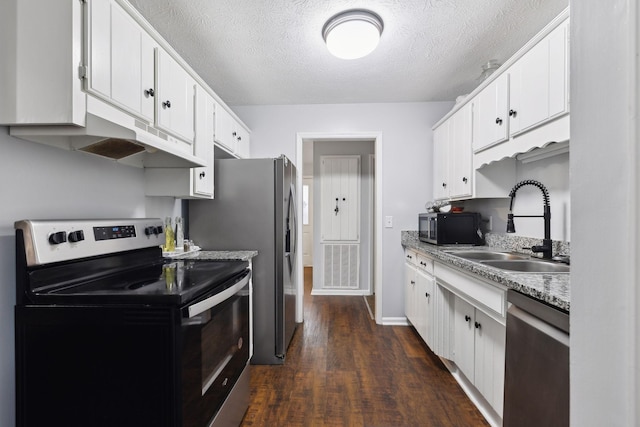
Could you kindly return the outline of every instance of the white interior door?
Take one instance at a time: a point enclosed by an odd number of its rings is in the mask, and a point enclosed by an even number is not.
[[[303,265],[306,267],[313,267],[313,177],[303,177],[303,192],[302,196],[303,200],[303,234],[302,238],[303,252]]]

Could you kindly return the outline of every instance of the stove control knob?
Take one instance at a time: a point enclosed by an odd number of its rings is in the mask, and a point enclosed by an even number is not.
[[[79,242],[84,240],[84,234],[83,230],[78,230],[69,233],[68,238],[69,242]]]
[[[150,227],[145,227],[145,228],[144,232],[146,236],[150,236],[150,235],[155,233],[155,227],[149,226]]]
[[[163,233],[163,229],[162,226],[158,226],[155,228],[155,232],[154,234],[158,235]]]
[[[55,245],[63,243],[67,241],[67,233],[64,231],[60,231],[62,232],[57,232],[53,233],[49,236],[49,240],[50,244]]]

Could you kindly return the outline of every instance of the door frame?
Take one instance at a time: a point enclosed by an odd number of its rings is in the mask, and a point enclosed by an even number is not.
[[[382,165],[382,132],[333,133],[329,132],[296,132],[296,165],[303,165],[303,141],[328,141],[332,140],[349,141],[373,141],[375,158],[375,190],[376,206],[374,214],[375,230],[379,237],[382,233],[382,181],[381,177],[383,172]],[[374,278],[375,298],[375,320],[377,324],[382,324],[382,300],[383,296],[381,283],[382,271],[382,250],[381,239],[377,238],[374,244],[375,270]],[[296,321],[303,322],[303,302],[304,294],[303,269],[298,270],[298,283]],[[301,191],[297,194],[298,202],[298,218],[302,217]],[[302,172],[297,174],[296,181],[297,188],[302,188]],[[302,265],[302,251],[297,254],[299,265]],[[299,220],[298,225],[299,231],[298,235],[302,237],[302,224]]]

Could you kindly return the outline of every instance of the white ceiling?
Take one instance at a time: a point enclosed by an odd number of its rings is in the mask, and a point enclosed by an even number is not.
[[[129,0],[142,14],[228,105],[238,105],[450,101],[474,89],[483,64],[492,59],[504,62],[568,5],[568,0],[191,0]],[[369,9],[380,15],[385,23],[379,48],[367,57],[349,61],[332,57],[325,47],[321,33],[324,23],[336,13],[353,8]]]

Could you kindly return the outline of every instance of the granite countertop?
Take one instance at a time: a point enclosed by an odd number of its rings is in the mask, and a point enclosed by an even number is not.
[[[407,231],[401,231],[401,241],[403,246],[422,252],[445,264],[500,284],[541,301],[566,312],[570,312],[570,273],[523,273],[509,272],[495,268],[473,261],[454,256],[446,252],[456,248],[464,249],[458,246],[437,246],[419,241],[417,237],[417,232]],[[498,247],[479,246],[474,246],[472,250],[502,250]]]
[[[213,251],[201,250],[199,251],[191,252],[184,254],[171,256],[172,259],[183,260],[217,261],[249,261],[254,257],[258,255],[258,251],[253,250],[241,251]]]

